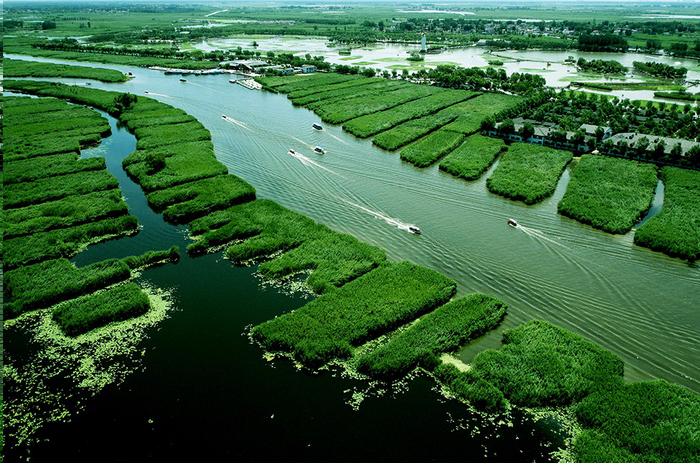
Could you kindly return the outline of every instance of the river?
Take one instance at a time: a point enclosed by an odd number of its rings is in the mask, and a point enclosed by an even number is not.
[[[397,153],[387,153],[330,125],[319,133],[310,128],[319,119],[308,110],[293,107],[284,96],[246,89],[228,82],[229,75],[188,77],[189,83],[148,69],[103,66],[133,72],[137,78],[123,84],[92,83],[93,87],[148,95],[195,115],[211,132],[218,159],[233,173],[255,185],[259,197],[271,199],[340,231],[386,250],[391,260],[406,260],[431,267],[457,280],[459,294],[480,291],[503,299],[511,307],[503,325],[504,329],[538,317],[579,333],[624,358],[627,380],[664,378],[700,392],[698,295],[700,291],[699,267],[632,245],[632,233],[612,236],[558,215],[555,206],[564,193],[569,176],[566,171],[552,198],[530,207],[487,193],[483,180],[467,183],[433,168],[418,169],[400,161]],[[124,385],[106,390],[69,424],[60,424],[73,436],[87,435],[85,455],[93,455],[114,436],[135,448],[149,448],[152,454],[179,455],[191,451],[205,460],[213,455],[240,454],[259,459],[295,454],[310,458],[358,459],[441,458],[451,455],[489,456],[516,459],[522,450],[530,461],[542,452],[539,442],[555,439],[550,426],[525,424],[473,437],[468,431],[453,432],[461,421],[488,428],[460,405],[440,399],[427,378],[412,379],[407,392],[366,400],[356,412],[345,403],[368,385],[330,373],[312,375],[296,372],[289,361],[264,362],[260,351],[242,335],[246,328],[302,305],[307,300],[262,286],[251,268],[237,268],[215,254],[149,270],[142,276],[160,287],[174,288],[178,311],[148,338],[143,371],[129,376]],[[158,221],[121,174],[120,179],[133,212],[145,226],[137,236],[96,245],[75,259],[81,263],[185,243],[184,231]],[[55,439],[38,447],[36,455],[69,453],[72,440]],[[464,349],[459,356],[467,362],[479,348],[498,346],[498,337],[491,335]],[[409,222],[421,227],[423,236],[411,235],[399,227]],[[504,223],[514,217],[523,227],[515,230]],[[324,156],[311,152],[317,144],[328,150]],[[120,159],[107,163],[118,176]],[[306,158],[289,156],[290,147]],[[139,244],[129,253],[128,239]],[[6,333],[7,350],[12,348],[11,336]],[[182,440],[192,439],[190,448],[180,444]]]

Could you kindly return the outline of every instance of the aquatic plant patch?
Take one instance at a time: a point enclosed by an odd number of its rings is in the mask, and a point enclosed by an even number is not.
[[[59,302],[83,295],[128,279],[131,275],[128,265],[117,259],[110,259],[83,267],[76,267],[65,258],[61,258],[23,267],[9,271],[4,274],[5,295],[6,299],[4,307],[7,318],[16,316],[23,312],[48,307]]]
[[[290,98],[293,104],[297,106],[321,107],[325,104],[333,103],[340,99],[347,98],[354,98],[382,92],[389,91],[407,86],[406,82],[398,81],[388,81],[382,78],[382,82],[369,82],[365,83],[361,81],[353,82],[357,84],[361,83],[364,85],[356,85],[352,87],[334,88],[321,92],[302,97]]]
[[[442,111],[435,114],[422,117],[405,122],[378,134],[373,139],[373,144],[385,150],[393,151],[410,143],[452,122],[458,116],[443,113]]]
[[[684,462],[696,460],[700,453],[700,437],[696,434],[700,426],[700,399],[698,395],[680,386],[664,380],[655,380],[620,385],[613,388],[600,390],[586,397],[576,408],[576,415],[586,430],[574,440],[574,454],[579,461],[600,461],[614,454],[626,457],[631,461],[653,461]]]
[[[72,195],[80,195],[96,191],[100,191],[118,188],[119,184],[116,178],[105,170],[77,172],[66,176],[51,177],[41,178],[31,182],[14,183],[4,187],[4,205],[6,209],[57,200]]]
[[[445,90],[445,91],[403,104],[388,110],[366,115],[347,122],[343,127],[348,132],[360,138],[365,138],[389,129],[404,122],[434,113],[447,107],[476,96],[474,92],[455,90]]]
[[[228,170],[224,165],[217,161],[212,151],[208,150],[201,152],[185,150],[181,150],[178,154],[167,157],[155,155],[146,156],[143,162],[128,164],[125,168],[129,176],[147,192],[158,190],[193,181],[227,174]]]
[[[149,251],[139,256],[128,256],[121,259],[130,269],[134,270],[165,262],[178,262],[180,257],[178,246],[172,246],[170,249],[161,251]]]
[[[251,336],[265,348],[292,353],[297,360],[310,367],[318,367],[335,358],[349,357],[352,347],[377,337],[406,323],[448,301],[454,292],[456,284],[448,278],[430,269],[404,262],[381,266],[333,291],[323,295],[301,308],[254,327]]]
[[[70,257],[76,254],[86,245],[102,240],[135,232],[138,228],[138,220],[133,216],[125,215],[120,217],[91,222],[63,229],[58,229],[9,239],[4,241],[4,265],[6,269],[12,269],[20,266],[62,257]]]
[[[692,261],[700,259],[700,172],[672,167],[662,167],[661,176],[665,186],[664,195],[664,204],[661,211],[652,217],[636,230],[634,238],[635,244]]]
[[[504,332],[501,349],[481,351],[474,359],[471,371],[500,390],[509,401],[517,405],[530,407],[549,406],[563,406],[579,401],[591,393],[621,384],[624,364],[620,358],[608,351],[576,334],[541,320],[534,320]]]
[[[434,368],[433,373],[437,380],[453,394],[460,399],[467,402],[476,409],[488,412],[498,412],[502,410],[506,407],[507,402],[502,392],[492,384],[480,377],[472,371],[460,371],[456,366],[446,363],[440,363]]]
[[[92,142],[98,142],[102,138],[98,136],[87,140],[81,137],[58,138],[52,137],[50,140],[45,137],[17,140],[10,143],[5,142],[3,147],[5,160],[20,160],[49,155],[68,153],[73,153],[76,155],[80,154],[81,142]]]
[[[122,197],[120,190],[112,189],[113,190],[100,191],[79,195],[73,195],[61,199],[19,208],[15,208],[4,211],[4,239],[61,228],[66,228],[85,223],[128,214],[129,209]]]
[[[219,209],[223,209],[234,205],[255,199],[255,189],[248,183],[233,175],[221,175],[215,177],[199,180],[152,192],[147,195],[148,202],[157,209],[163,211],[164,219],[172,223],[185,223]]]
[[[479,131],[481,126],[481,122],[487,117],[495,114],[501,111],[512,108],[523,101],[523,97],[494,93],[485,93],[459,104],[446,109],[446,114],[453,114],[458,116],[453,122],[445,127],[446,130],[461,133],[466,135],[470,135]]]
[[[476,180],[484,174],[493,163],[499,154],[507,149],[503,140],[486,137],[478,134],[475,134],[467,138],[465,142],[445,157],[439,165],[440,169],[454,176],[462,178],[466,180]]]
[[[64,78],[81,78],[97,80],[104,82],[126,82],[129,78],[119,71],[92,67],[38,62],[5,58],[3,61],[3,69],[5,77],[41,77]]]
[[[400,154],[401,159],[410,163],[418,167],[426,167],[430,166],[436,162],[442,157],[456,148],[461,144],[465,137],[463,134],[455,132],[449,131],[444,128],[430,134],[423,138],[404,148]]]
[[[145,149],[161,147],[165,145],[186,142],[206,140],[211,140],[211,133],[200,123],[197,121],[180,124],[162,125],[151,127],[147,126],[136,130],[135,133],[137,140],[136,149]]]
[[[60,154],[32,158],[24,160],[14,160],[10,161],[6,160],[4,164],[4,176],[3,180],[5,185],[24,182],[29,182],[44,178],[65,175],[85,171],[103,170],[106,168],[105,159],[100,157],[80,159],[73,153],[62,153]]]
[[[393,379],[407,374],[422,362],[437,363],[437,355],[447,351],[452,351],[463,345],[468,341],[496,327],[505,315],[507,307],[503,302],[495,298],[481,294],[474,293],[456,299],[423,316],[419,320],[378,348],[359,358],[358,370],[373,377],[384,379]]]
[[[294,100],[307,97],[315,94],[329,92],[327,91],[350,89],[354,87],[368,87],[378,83],[385,83],[390,82],[385,79],[379,78],[361,78],[338,83],[316,86],[308,88],[304,88],[290,92],[286,95],[290,100]]]
[[[86,296],[69,301],[57,307],[52,314],[53,319],[67,336],[74,337],[113,322],[118,322],[142,315],[150,309],[149,299],[145,292],[135,283],[126,283],[93,295]]]
[[[523,201],[527,204],[534,204],[548,197],[554,192],[556,185],[566,166],[573,157],[571,152],[558,150],[531,144],[513,143],[502,157],[498,166],[491,176],[487,180],[486,185],[489,191],[513,200]]]
[[[583,155],[574,169],[565,194],[558,205],[558,213],[611,233],[627,233],[650,207],[657,183],[656,167],[650,164],[621,159],[590,155]]]

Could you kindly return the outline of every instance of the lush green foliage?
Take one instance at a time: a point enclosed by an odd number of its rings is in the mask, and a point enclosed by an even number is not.
[[[206,251],[209,247],[226,244],[238,239],[247,240],[229,247],[226,255],[235,262],[267,257],[281,251],[287,252],[259,266],[261,274],[271,278],[282,278],[302,271],[313,270],[306,283],[318,294],[343,284],[370,270],[385,260],[384,252],[375,247],[360,242],[348,235],[341,234],[268,200],[258,200],[222,211],[218,211],[191,223],[190,230],[193,235],[199,235],[198,240],[188,247],[188,252],[197,254]]]
[[[502,157],[498,166],[492,175],[487,180],[487,188],[492,192],[514,200],[522,201],[528,204],[534,204],[549,196],[554,192],[558,180],[567,164],[573,157],[572,153],[531,144],[513,143]]]
[[[126,280],[131,276],[128,266],[116,258],[107,260],[83,267],[77,268],[66,259],[62,258],[20,268],[4,273],[5,297],[10,300],[4,304],[5,316],[16,316],[26,311],[48,307],[59,302],[63,301],[104,288],[112,284]]]
[[[520,103],[524,101],[521,97],[494,93],[486,93],[477,97],[446,109],[445,114],[453,114],[458,116],[456,120],[445,127],[448,130],[470,135],[480,130],[482,121],[486,118],[499,112],[509,110],[514,108]]]
[[[383,334],[446,302],[455,291],[455,282],[430,269],[403,262],[395,264],[386,264],[344,285],[336,290],[323,295],[301,308],[254,327],[251,335],[266,348],[290,352],[306,366],[318,367],[337,357],[346,357],[350,355],[352,345],[357,345]]]
[[[500,350],[486,350],[477,355],[472,364],[472,372],[497,387],[509,401],[522,406],[548,406],[567,405],[578,401],[594,391],[612,387],[622,382],[623,364],[621,359],[615,355],[571,332],[543,321],[535,320],[506,331],[503,335],[503,344]]]
[[[446,363],[441,363],[434,369],[433,374],[448,390],[459,398],[466,401],[477,409],[488,412],[497,412],[503,410],[507,403],[502,392],[493,385],[472,372],[471,370],[464,372],[460,371],[453,365]]]
[[[435,113],[444,108],[476,96],[474,92],[460,91],[444,91],[424,98],[406,103],[395,108],[366,115],[352,120],[346,123],[343,128],[355,136],[362,138],[368,137],[389,129],[402,123],[410,120]]]
[[[442,90],[433,87],[423,86],[411,86],[394,90],[379,94],[372,92],[372,94],[351,98],[347,98],[332,102],[327,103],[322,101],[311,104],[308,107],[318,114],[324,122],[339,124],[361,116],[392,108],[408,102],[440,92]]]
[[[683,462],[696,461],[700,456],[700,437],[697,432],[700,427],[700,397],[678,385],[661,380],[625,384],[606,390],[601,390],[586,397],[576,408],[576,415],[584,427],[591,428],[578,437],[574,444],[574,453],[578,461],[588,462],[601,461],[610,461],[609,456],[619,457],[621,461],[668,462]]]
[[[11,269],[19,266],[61,257],[73,256],[85,246],[91,243],[120,235],[136,232],[138,226],[138,222],[135,216],[124,215],[120,217],[91,222],[69,228],[58,229],[9,239],[4,241],[4,265],[6,269]]]
[[[77,66],[61,64],[45,63],[21,60],[17,60],[5,58],[2,63],[5,77],[46,77],[81,78],[98,80],[104,82],[124,82],[128,80],[127,76],[120,72],[115,70],[104,69],[85,66]]]
[[[635,244],[693,261],[700,258],[700,172],[687,170],[671,167],[664,167],[661,171],[661,176],[665,186],[664,195],[664,204],[661,211],[638,228],[634,237]]]
[[[119,184],[115,177],[105,170],[77,172],[67,176],[49,177],[38,179],[32,182],[25,182],[6,185],[4,189],[4,205],[6,209],[57,200],[72,195],[78,195],[117,188]]]
[[[144,314],[150,309],[150,303],[148,297],[139,286],[134,283],[127,283],[106,290],[100,293],[79,298],[70,301],[57,307],[52,314],[53,319],[66,335],[74,337],[113,322],[121,321]]]
[[[454,300],[425,315],[404,331],[396,335],[383,345],[359,358],[358,370],[374,377],[389,379],[404,375],[417,366],[423,358],[433,356],[456,349],[470,340],[496,327],[505,315],[506,305],[498,299],[478,293],[474,293]]]
[[[457,116],[452,114],[445,114],[445,110],[440,112],[402,123],[389,130],[382,132],[374,137],[373,143],[381,148],[391,151],[395,150],[426,135],[431,132],[444,126],[455,120]]]
[[[288,95],[294,105],[301,106],[309,106],[316,103],[319,106],[332,103],[340,99],[376,95],[381,92],[390,91],[400,88],[405,88],[408,84],[402,81],[391,81],[384,79],[377,79],[372,78],[368,79],[356,80],[350,82],[319,87],[313,87],[316,89],[324,89],[324,91],[319,92],[300,97],[291,96],[300,92],[296,91]]]
[[[455,176],[468,180],[475,180],[485,173],[495,160],[499,153],[506,149],[505,143],[499,139],[490,138],[477,134],[471,136],[459,147],[453,151],[440,163],[439,168]]]
[[[149,251],[139,256],[130,256],[120,259],[131,269],[137,269],[165,262],[175,262],[179,261],[180,255],[178,246],[172,246],[169,250],[159,251]]]
[[[463,134],[455,132],[449,131],[443,128],[428,135],[403,149],[400,154],[402,160],[409,162],[418,167],[427,167],[433,164],[442,157],[453,150],[461,144],[465,137]]]
[[[342,75],[334,73],[324,74],[303,74],[286,77],[274,77],[256,78],[264,87],[273,89],[278,92],[289,93],[299,90],[308,89],[315,87],[344,82],[363,78],[359,76]]]
[[[4,163],[4,185],[16,183],[34,181],[41,178],[64,175],[84,171],[104,170],[106,167],[104,158],[98,157],[82,159],[78,160],[74,153],[63,153],[59,154],[46,156],[8,162]]]
[[[211,140],[211,134],[199,121],[178,124],[149,126],[151,125],[147,125],[134,131],[137,138],[137,149],[148,149],[161,147],[165,145],[204,140]]]
[[[4,211],[4,239],[55,229],[68,227],[112,217],[117,217],[127,214],[129,210],[118,189],[99,191],[78,195],[73,195],[54,201],[46,202],[25,207],[11,209]]]
[[[587,60],[581,57],[577,62],[578,67],[582,70],[585,71],[608,74],[624,74],[627,72],[627,68],[615,60]]]
[[[635,69],[641,72],[657,77],[680,79],[685,77],[687,73],[687,69],[682,67],[677,67],[657,62],[644,62],[634,61],[633,65]]]
[[[230,206],[255,199],[255,189],[246,182],[235,176],[229,175],[222,175],[186,183],[162,190],[155,191],[147,195],[148,202],[156,208],[163,211],[163,215],[166,220],[173,223],[185,223],[215,210],[226,208]]]
[[[627,233],[650,207],[657,183],[656,168],[652,165],[626,160],[585,154],[574,168],[566,193],[558,205],[559,213],[611,233]]]

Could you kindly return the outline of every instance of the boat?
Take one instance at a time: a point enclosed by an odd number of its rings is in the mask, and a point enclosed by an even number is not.
[[[224,114],[222,114],[222,119],[227,119],[227,116]]]
[[[317,130],[323,130],[322,126],[318,124],[314,123],[313,125],[312,123],[312,128],[313,128]]]
[[[187,80],[183,78],[180,78],[179,81],[185,83],[183,82],[187,82]]]
[[[409,232],[413,233],[414,234],[420,234],[422,233],[420,229],[416,226],[412,225],[409,225],[408,228]]]
[[[294,155],[296,155],[297,154],[295,150],[291,149],[289,149],[289,154]]]
[[[149,94],[149,91],[145,90],[144,92],[145,94]]]
[[[517,222],[515,220],[511,219],[507,219],[507,224],[513,227],[517,227],[519,226]]]
[[[317,145],[314,149],[315,152],[320,154],[324,154],[327,152],[322,147],[318,146]]]

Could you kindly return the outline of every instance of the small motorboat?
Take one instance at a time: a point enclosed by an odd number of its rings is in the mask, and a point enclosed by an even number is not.
[[[322,126],[318,124],[314,123],[313,125],[312,123],[312,128],[316,130],[323,130]]]
[[[517,227],[519,226],[517,222],[516,221],[512,219],[508,219],[507,222],[507,224],[513,227]]]
[[[422,233],[420,229],[416,226],[412,225],[409,225],[408,228],[409,232],[413,233],[414,234],[420,234]]]
[[[319,154],[324,154],[327,152],[322,147],[318,146],[317,145],[314,149],[315,152]]]
[[[145,90],[144,92],[145,94],[149,94],[149,91]]]
[[[224,114],[222,114],[222,119],[227,119],[227,116]]]
[[[294,155],[296,155],[297,154],[295,150],[291,149],[288,150],[289,154]]]
[[[186,83],[187,81],[186,79],[182,78],[178,79],[180,80],[180,82]]]

